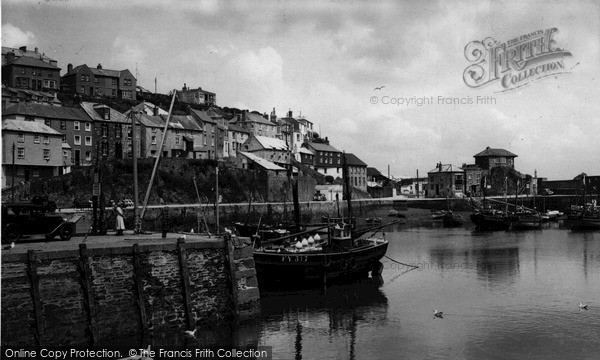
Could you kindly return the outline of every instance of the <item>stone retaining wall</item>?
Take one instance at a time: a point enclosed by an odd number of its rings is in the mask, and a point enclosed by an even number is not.
[[[2,260],[1,341],[3,346],[52,346],[109,344],[120,338],[164,331],[181,331],[208,324],[229,323],[253,318],[260,313],[259,294],[249,238],[227,238],[219,241],[185,243],[182,239],[175,243],[98,248],[88,248],[83,243],[78,250],[3,254]]]

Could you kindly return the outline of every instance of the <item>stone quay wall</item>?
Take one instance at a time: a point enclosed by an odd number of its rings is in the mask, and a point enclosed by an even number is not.
[[[181,239],[174,243],[95,248],[80,244],[79,250],[74,250],[4,254],[2,259],[1,340],[3,346],[39,346],[102,345],[129,336],[139,336],[162,331],[181,331],[208,324],[228,323],[254,318],[260,314],[260,298],[249,239],[227,237],[218,241],[202,241],[186,242]]]

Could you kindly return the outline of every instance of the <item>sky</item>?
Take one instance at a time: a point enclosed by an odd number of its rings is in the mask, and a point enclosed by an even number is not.
[[[289,109],[313,122],[316,131],[337,149],[353,153],[369,165],[396,176],[423,176],[440,162],[459,166],[475,162],[473,156],[488,147],[506,149],[518,155],[514,164],[518,171],[551,179],[570,179],[583,172],[600,176],[600,1],[382,1],[377,3],[360,0],[304,1],[174,1],[152,0],[107,1],[81,0],[2,0],[2,46],[35,48],[58,61],[64,75],[68,64],[96,66],[100,62],[105,69],[129,69],[138,78],[138,84],[153,91],[156,77],[158,92],[165,93],[184,86],[216,92],[218,105],[270,113],[273,108],[282,117]],[[546,72],[542,78],[520,82],[506,90],[498,79],[480,87],[469,87],[462,76],[471,63],[465,55],[469,43],[491,38],[501,44],[527,34],[554,28],[553,47],[569,53],[551,60],[562,64],[562,71]]]

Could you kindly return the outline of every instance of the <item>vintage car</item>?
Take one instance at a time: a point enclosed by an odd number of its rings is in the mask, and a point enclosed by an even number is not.
[[[49,210],[49,208],[45,206],[37,204],[21,203],[8,203],[2,205],[2,243],[7,243],[16,242],[24,238],[33,238],[40,237],[46,240],[52,240],[58,235],[62,241],[66,241],[70,239],[75,231],[75,223],[67,221],[61,215]]]

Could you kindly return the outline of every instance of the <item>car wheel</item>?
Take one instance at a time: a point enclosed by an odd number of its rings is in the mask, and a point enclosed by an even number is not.
[[[9,244],[13,242],[17,242],[20,238],[22,234],[20,230],[18,230],[16,226],[14,226],[8,225],[2,233],[2,243],[5,244]]]
[[[71,226],[63,226],[63,227],[60,232],[60,236],[61,240],[66,241],[70,240],[73,234],[73,230]]]

